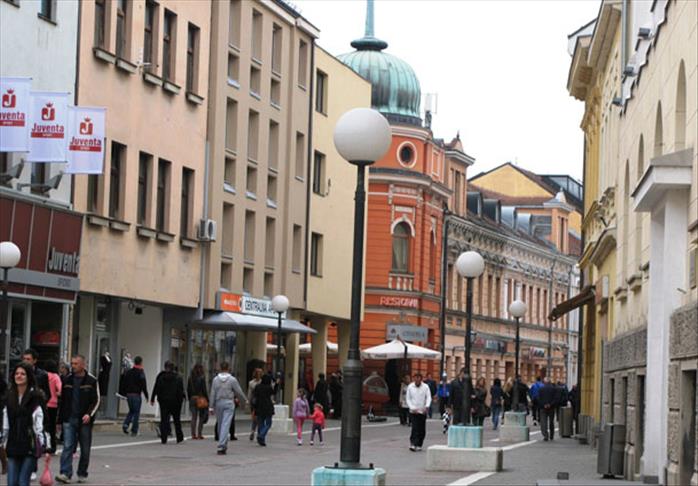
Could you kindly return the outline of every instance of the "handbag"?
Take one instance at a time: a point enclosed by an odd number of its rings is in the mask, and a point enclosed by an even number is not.
[[[197,409],[206,409],[210,406],[209,405],[208,399],[204,396],[196,396],[195,399],[195,404]]]
[[[39,481],[40,486],[53,486],[54,482],[53,483],[53,478],[50,467],[51,456],[47,455],[45,459],[44,469]]]
[[[39,439],[38,435],[36,435],[34,431],[33,426],[30,425],[29,429],[30,447],[30,452],[33,457],[38,459],[43,455],[44,449]]]

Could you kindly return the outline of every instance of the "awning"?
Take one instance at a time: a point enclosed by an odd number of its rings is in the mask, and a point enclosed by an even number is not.
[[[204,317],[204,319],[194,322],[195,325],[228,330],[243,330],[265,332],[269,331],[273,332],[278,330],[278,320],[274,318],[257,316],[232,312],[213,312]],[[315,334],[317,331],[297,321],[288,319],[283,319],[281,329],[282,333],[292,333]]]
[[[338,344],[333,342],[327,341],[326,346],[327,354],[334,354],[334,355],[338,354]],[[297,346],[301,354],[310,354],[312,351],[312,343],[304,343]]]
[[[594,290],[594,286],[588,285],[581,290],[579,294],[567,300],[562,302],[553,308],[548,318],[554,321],[561,317],[567,313],[586,304],[593,303],[595,297]]]
[[[442,353],[396,339],[391,342],[361,350],[362,357],[366,359],[376,359],[380,360],[399,359],[429,359],[436,360],[441,357]]]

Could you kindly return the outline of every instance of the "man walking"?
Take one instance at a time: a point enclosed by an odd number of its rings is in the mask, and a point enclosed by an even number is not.
[[[430,390],[432,399],[432,405],[434,402],[436,397],[437,385],[433,379],[430,373],[427,373],[424,382]],[[428,410],[428,418],[432,418],[432,407],[430,406]]]
[[[422,376],[419,372],[414,375],[414,381],[407,386],[406,400],[411,418],[412,428],[410,438],[410,451],[421,451],[425,435],[427,412],[431,405],[432,393],[428,386],[422,382]]]
[[[324,373],[319,373],[313,396],[314,403],[318,403],[322,405],[325,412],[329,413],[328,386]]]
[[[529,392],[532,404],[533,416],[533,424],[535,427],[540,420],[540,416],[539,409],[540,408],[539,401],[539,391],[543,384],[539,375],[534,384],[530,386]]]
[[[555,386],[551,383],[549,378],[545,377],[543,386],[539,389],[538,400],[540,407],[539,411],[540,417],[541,432],[545,441],[554,440],[555,410],[558,400],[558,392]]]
[[[220,371],[213,381],[210,395],[210,406],[215,412],[217,420],[218,432],[218,454],[222,455],[226,454],[230,427],[235,413],[235,399],[236,395],[242,402],[247,402],[246,397],[239,384],[236,378],[229,373],[229,365],[226,361],[220,364]]]
[[[38,354],[34,349],[28,347],[22,354],[22,361],[29,363],[32,367],[34,372],[36,384],[38,387],[44,394],[45,401],[47,401],[51,396],[48,377],[48,373],[37,366]],[[44,414],[45,418],[48,415]]]
[[[439,383],[437,391],[437,397],[439,405],[439,414],[442,418],[446,410],[446,407],[448,404],[450,393],[450,386],[447,382],[447,374],[444,372]]]
[[[64,445],[60,461],[60,473],[55,477],[56,481],[66,484],[70,483],[73,473],[73,456],[76,451],[78,441],[80,446],[80,455],[77,472],[78,482],[83,484],[87,480],[94,419],[100,400],[97,379],[86,371],[85,357],[81,355],[74,355],[71,360],[72,372],[62,379],[62,392],[58,414],[58,418],[62,425]]]
[[[137,437],[139,428],[139,419],[142,401],[141,394],[145,395],[145,400],[148,400],[147,384],[142,362],[142,356],[136,356],[134,360],[134,366],[125,372],[122,380],[123,391],[126,397],[129,410],[122,427],[124,434],[129,434],[129,426],[131,426],[131,435]]]
[[[160,409],[160,438],[162,444],[166,444],[170,431],[170,416],[174,423],[177,443],[183,442],[184,438],[181,425],[180,417],[182,404],[185,397],[183,380],[181,376],[174,371],[174,364],[169,360],[164,363],[164,370],[158,374],[150,399],[151,407],[157,398]]]
[[[465,372],[464,366],[460,371],[458,377],[451,382],[450,389],[450,403],[453,415],[453,419],[452,423],[455,425],[460,424],[464,424],[468,421],[464,410],[463,409],[463,397],[466,389]]]

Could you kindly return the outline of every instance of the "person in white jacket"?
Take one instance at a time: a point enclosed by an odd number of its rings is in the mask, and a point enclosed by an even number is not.
[[[431,405],[431,392],[428,386],[422,382],[422,376],[419,372],[414,375],[414,381],[407,387],[406,400],[411,418],[412,428],[410,438],[410,451],[421,451],[426,431],[426,418],[428,410]]]

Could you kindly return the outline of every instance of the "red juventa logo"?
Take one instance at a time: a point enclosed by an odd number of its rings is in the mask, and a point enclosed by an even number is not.
[[[49,102],[42,108],[41,113],[41,119],[44,121],[51,121],[55,119],[55,110],[53,107],[53,103]]]
[[[93,131],[93,123],[92,123],[90,118],[86,117],[83,122],[80,123],[79,130],[80,135],[92,135]]]
[[[5,108],[14,108],[16,105],[16,96],[13,89],[8,89],[6,93],[2,95],[2,107]]]

